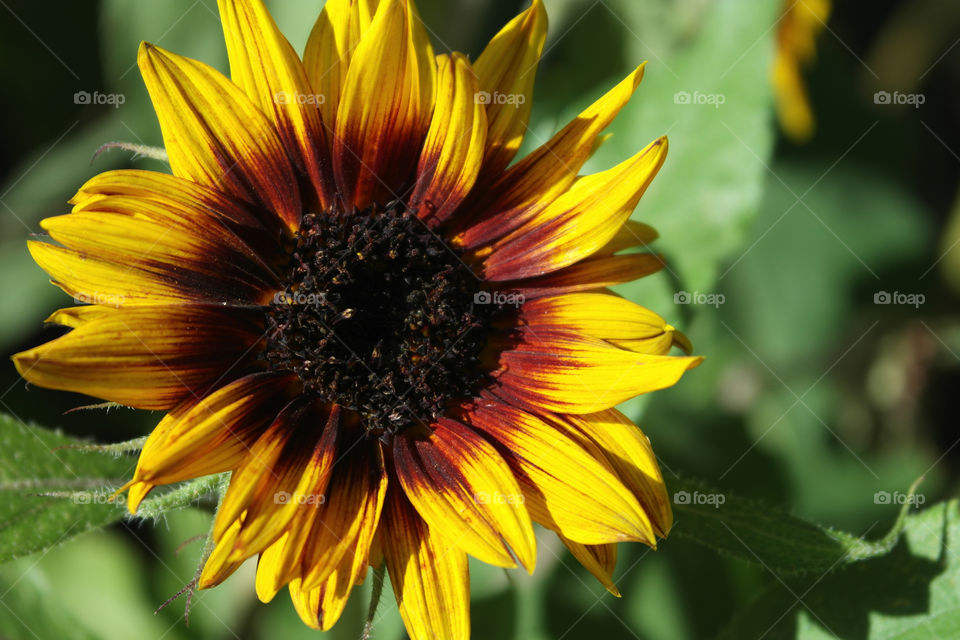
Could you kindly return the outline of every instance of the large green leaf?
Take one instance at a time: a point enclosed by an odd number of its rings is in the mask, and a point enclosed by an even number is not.
[[[777,573],[825,572],[835,567],[885,555],[894,548],[906,520],[907,512],[913,502],[914,490],[906,492],[897,522],[887,534],[878,540],[872,541],[795,517],[782,510],[760,502],[746,499],[710,487],[700,482],[684,479],[669,483],[675,516],[674,535],[691,539],[707,546],[720,553],[740,558]]]
[[[774,582],[745,610],[739,613],[719,638],[724,639],[763,637],[773,640],[782,639],[808,640],[832,637],[850,638],[857,640],[925,640],[929,638],[955,638],[960,627],[960,557],[956,551],[960,538],[960,513],[957,501],[951,500],[907,517],[903,538],[889,555],[841,569],[804,577],[793,577]]]
[[[734,0],[712,3],[695,11],[679,7],[687,3],[639,3],[625,0],[614,5],[624,23],[639,26],[640,32],[628,31],[625,40],[629,58],[649,60],[644,82],[626,111],[611,127],[614,136],[597,159],[622,158],[637,151],[637,142],[651,140],[660,135],[669,135],[670,149],[667,160],[638,207],[634,217],[654,225],[662,236],[655,246],[668,257],[670,275],[685,290],[707,292],[713,287],[721,265],[739,252],[759,204],[773,142],[770,86],[767,80],[771,62],[775,13],[780,3]],[[672,40],[662,35],[664,23],[673,27]],[[672,302],[672,295],[661,302]]]
[[[25,424],[8,416],[1,416],[0,421],[0,553],[0,563],[54,546],[69,538],[89,530],[101,527],[122,517],[124,505],[107,500],[112,490],[123,484],[124,479],[132,475],[135,459],[100,455],[62,448],[79,444],[77,440],[56,432]]]
[[[0,415],[0,563],[33,553],[50,549],[79,534],[108,525],[127,516],[123,495],[110,501],[111,494],[131,476],[137,460],[133,457],[112,455],[78,448],[89,444],[57,432],[26,424],[8,416]],[[192,504],[215,489],[221,480],[217,475],[191,482],[149,498],[139,508],[138,517],[157,518],[167,511]]]

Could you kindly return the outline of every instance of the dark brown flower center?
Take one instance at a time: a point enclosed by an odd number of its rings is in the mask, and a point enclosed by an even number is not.
[[[414,424],[425,424],[444,412],[450,402],[467,397],[482,378],[481,353],[488,340],[491,321],[502,305],[492,304],[489,295],[481,291],[481,281],[450,247],[401,205],[388,205],[353,214],[305,214],[290,263],[285,289],[276,296],[267,313],[267,361],[272,369],[296,372],[306,392],[360,413],[369,432],[392,435]]]

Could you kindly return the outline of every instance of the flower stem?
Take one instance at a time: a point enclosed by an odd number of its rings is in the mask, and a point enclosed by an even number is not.
[[[383,589],[386,567],[384,563],[374,569],[373,574],[372,590],[370,604],[361,637],[361,640],[371,640],[373,628],[375,614],[379,604]]]

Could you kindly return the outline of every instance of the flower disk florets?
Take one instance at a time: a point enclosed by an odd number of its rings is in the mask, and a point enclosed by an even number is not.
[[[350,214],[329,213],[304,215],[283,291],[276,296],[268,312],[266,357],[272,369],[295,371],[307,392],[360,413],[369,432],[392,434],[416,424],[424,424],[442,414],[450,402],[468,395],[482,378],[481,354],[497,304],[477,304],[488,300],[480,293],[480,281],[457,254],[402,205],[394,204]]]

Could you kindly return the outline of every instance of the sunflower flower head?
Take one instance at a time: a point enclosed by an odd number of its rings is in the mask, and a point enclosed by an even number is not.
[[[219,0],[232,78],[198,62],[144,43],[138,62],[160,122],[172,174],[126,169],[99,174],[79,189],[71,213],[42,221],[53,242],[30,241],[31,255],[69,295],[96,303],[59,310],[47,320],[70,328],[64,336],[15,356],[17,368],[31,383],[167,413],[148,438],[128,486],[131,513],[155,487],[215,473],[232,473],[211,530],[214,544],[200,578],[201,589],[220,583],[252,556],[258,556],[256,594],[268,602],[285,586],[305,623],[329,630],[370,568],[386,567],[410,638],[466,638],[469,634],[468,555],[497,566],[535,568],[534,522],[556,533],[583,565],[612,591],[617,542],[636,541],[652,546],[671,529],[671,510],[648,438],[613,406],[636,395],[671,386],[701,359],[667,353],[676,345],[689,353],[687,338],[652,312],[605,289],[658,271],[660,257],[641,251],[657,233],[628,218],[665,159],[667,140],[661,137],[612,169],[579,177],[601,134],[637,88],[644,70],[640,66],[534,152],[514,163],[530,113],[533,79],[546,34],[546,14],[539,0],[503,28],[473,63],[464,54],[435,55],[412,0],[328,0],[300,59],[259,0]]]

